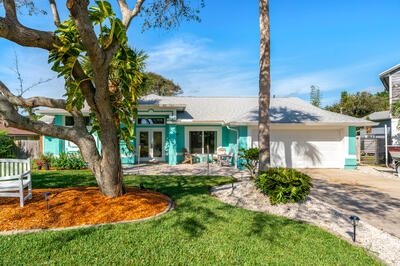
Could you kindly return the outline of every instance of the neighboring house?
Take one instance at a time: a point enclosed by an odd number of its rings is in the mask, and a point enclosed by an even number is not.
[[[375,112],[364,117],[363,118],[363,119],[372,121],[378,123],[378,125],[361,128],[360,133],[361,138],[385,138],[385,124],[387,127],[388,141],[390,144],[391,140],[391,122],[390,111],[388,110],[386,111]]]
[[[191,153],[198,153],[204,160],[208,144],[211,153],[215,154],[219,146],[225,147],[229,151],[236,152],[237,147],[246,149],[258,146],[258,97],[204,97],[162,96],[150,95],[140,99],[138,116],[136,120],[135,129],[136,140],[131,140],[137,150],[141,143],[141,161],[155,161],[168,162],[171,166],[183,160],[182,148],[186,148]],[[325,168],[339,168],[354,169],[356,165],[356,126],[374,126],[373,122],[323,110],[297,98],[272,98],[270,110],[271,128],[271,165],[294,168],[320,167]],[[43,152],[57,155],[63,152],[71,152],[78,151],[78,147],[71,142],[47,137],[43,138]],[[57,125],[69,126],[73,125],[73,119],[66,111],[55,109],[41,109],[39,113],[47,116],[44,118]],[[127,152],[125,144],[121,142],[122,163],[132,164],[137,162],[138,157],[136,152],[132,154]],[[89,110],[86,106],[82,111],[84,115],[89,115]]]
[[[40,153],[40,137],[37,133],[32,132],[11,127],[6,127],[4,120],[0,119],[0,131],[6,130],[8,136],[9,136],[13,139],[15,144],[17,148],[17,152],[16,156],[19,158],[29,158],[27,157],[37,158]]]
[[[399,64],[381,73],[379,76],[386,90],[389,91],[389,95],[390,107],[391,107],[393,103],[398,101],[400,98],[400,64]],[[392,144],[396,145],[400,145],[400,131],[398,128],[399,118],[393,118],[390,113],[391,121],[391,134]]]

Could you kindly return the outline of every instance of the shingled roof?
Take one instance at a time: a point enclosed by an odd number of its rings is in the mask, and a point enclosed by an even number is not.
[[[191,123],[198,122],[218,122],[234,124],[254,124],[258,123],[258,97],[215,97],[209,96],[205,97],[183,96],[167,96],[149,95],[142,98],[139,102],[139,108],[152,107],[176,108],[178,121]],[[366,120],[327,111],[312,105],[298,98],[271,98],[270,115],[271,123],[280,124],[305,124],[350,125],[357,126],[374,125],[375,123]],[[67,114],[65,110],[49,109],[43,109],[38,112],[44,114]],[[83,113],[89,113],[89,106],[84,106]]]
[[[223,121],[227,123],[235,123],[239,124],[254,123],[258,123],[258,97],[203,97],[181,96],[165,96],[149,95],[141,99],[139,104],[154,105],[185,105],[185,110],[177,113],[177,120],[208,121]],[[342,124],[360,126],[375,124],[369,121],[324,110],[313,105],[298,98],[271,98],[270,117],[271,123],[288,124]]]

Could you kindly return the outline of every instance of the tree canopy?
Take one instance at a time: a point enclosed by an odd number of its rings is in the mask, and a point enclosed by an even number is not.
[[[353,94],[349,94],[346,90],[341,93],[341,98],[339,102],[334,104],[330,106],[325,107],[326,110],[347,115],[360,118],[364,117],[374,112],[380,111],[389,110],[389,94],[385,91],[380,92],[373,94],[365,91],[359,92]]]
[[[166,78],[158,74],[151,72],[145,72],[143,78],[142,86],[143,94],[146,95],[151,94],[155,94],[161,96],[171,96],[178,95],[183,93],[183,91],[180,86],[175,84],[173,81]]]

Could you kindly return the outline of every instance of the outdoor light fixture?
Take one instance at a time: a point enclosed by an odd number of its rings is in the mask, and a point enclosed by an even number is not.
[[[360,220],[361,219],[357,216],[351,216],[350,219],[353,225],[353,242],[357,241],[356,240],[356,227],[358,224]]]
[[[50,206],[49,205],[49,198],[52,193],[50,192],[46,192],[42,194],[44,195],[46,202],[47,200],[47,208],[49,211]]]

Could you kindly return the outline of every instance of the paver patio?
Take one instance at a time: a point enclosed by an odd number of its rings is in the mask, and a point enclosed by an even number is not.
[[[146,163],[148,164],[132,165],[124,165],[123,168],[124,174],[149,175],[193,175],[204,176],[208,175],[215,176],[223,176],[232,177],[238,180],[249,179],[249,174],[247,170],[242,170],[227,166],[219,166],[216,164],[210,164],[208,169],[207,163],[187,164],[179,164],[171,166],[166,163]]]

